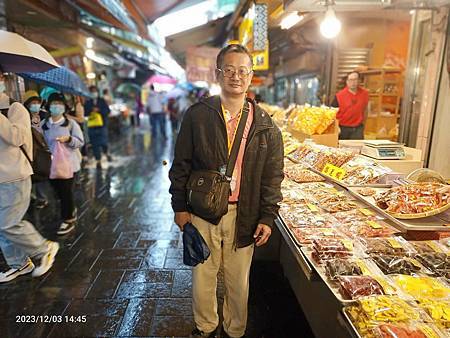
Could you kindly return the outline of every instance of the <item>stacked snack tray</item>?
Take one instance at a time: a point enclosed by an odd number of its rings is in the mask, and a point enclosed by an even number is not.
[[[371,256],[376,255],[389,255],[400,256],[411,255],[414,251],[402,237],[396,236],[395,237],[375,238],[367,238],[361,239],[361,241],[365,247],[365,253]]]
[[[361,219],[341,221],[339,228],[343,233],[350,237],[360,237],[364,238],[381,237],[389,237],[399,232],[399,231],[391,226],[385,222],[379,220],[375,220],[367,218],[366,220],[361,220]]]
[[[424,276],[395,275],[394,275],[390,276],[400,290],[409,295],[418,301],[426,299],[433,300],[450,300],[450,288],[447,283],[434,277]]]
[[[346,313],[362,337],[375,337],[375,331],[380,325],[387,324],[407,324],[413,322],[432,322],[431,318],[413,302],[408,301],[397,296],[378,295],[380,296],[375,296],[360,298],[356,305],[344,308]]]

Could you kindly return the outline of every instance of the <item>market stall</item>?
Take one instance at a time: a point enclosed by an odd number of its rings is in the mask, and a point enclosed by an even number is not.
[[[450,333],[450,251],[448,237],[450,233],[450,193],[444,191],[442,183],[428,182],[416,183],[408,180],[391,169],[361,155],[353,149],[340,149],[307,142],[298,144],[293,136],[285,132],[285,178],[282,187],[284,197],[276,224],[281,234],[280,261],[316,337],[448,337]]]

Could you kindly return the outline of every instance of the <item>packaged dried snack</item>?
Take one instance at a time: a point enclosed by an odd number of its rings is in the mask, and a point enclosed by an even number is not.
[[[365,196],[373,196],[376,192],[376,190],[372,188],[368,187],[363,188],[357,189],[357,191],[360,195]]]
[[[333,213],[341,211],[346,211],[354,209],[355,209],[359,206],[354,202],[353,201],[346,199],[348,200],[342,200],[337,202],[327,203],[321,203],[320,206],[325,210],[331,213]]]
[[[431,322],[431,318],[422,310],[417,308],[415,304],[404,300],[397,296],[391,296],[381,295],[379,296],[366,297],[358,299],[358,304],[354,306],[346,307],[345,311],[349,316],[352,322],[362,337],[375,337],[376,328],[380,325],[391,323],[396,325],[402,323],[410,323],[411,321],[426,322]]]
[[[333,280],[340,276],[353,276],[362,275],[363,273],[360,267],[355,260],[345,259],[334,259],[326,262],[325,267],[327,275]]]
[[[409,242],[419,254],[425,254],[442,253],[446,252],[446,249],[438,241],[429,240],[427,241],[411,241]]]
[[[297,241],[301,245],[306,245],[312,243],[313,240],[324,239],[328,238],[335,239],[343,238],[343,235],[339,233],[336,229],[330,228],[293,228],[291,229]]]
[[[430,270],[434,272],[441,271],[449,271],[450,269],[450,257],[445,253],[439,253],[433,252],[435,253],[424,253],[418,254],[414,257],[419,261],[426,267],[430,269]]]
[[[340,224],[339,228],[343,233],[350,237],[360,237],[364,238],[379,237],[389,237],[399,232],[398,230],[392,227],[386,223],[381,221],[368,220],[364,221],[357,220],[355,221],[348,221]]]
[[[304,105],[295,107],[289,118],[293,128],[301,131],[305,134],[310,135],[317,134],[321,134],[336,120],[337,109],[335,108],[324,106],[317,107],[306,104]]]
[[[438,326],[445,328],[450,328],[450,300],[437,300],[423,299],[419,302],[419,306],[426,311],[429,316],[433,319]]]
[[[298,183],[315,182],[320,182],[325,181],[325,178],[315,173],[308,169],[306,169],[302,166],[301,165],[297,165],[295,166],[291,166],[285,169],[284,171],[287,177],[294,181]]]
[[[347,211],[337,212],[333,214],[333,217],[340,223],[345,223],[355,221],[366,221],[372,219],[376,219],[376,215],[375,214],[372,210],[364,208],[360,208],[356,209],[352,209]]]
[[[334,221],[331,216],[326,214],[308,213],[303,214],[301,213],[290,214],[288,215],[283,213],[282,216],[286,224],[289,223],[289,226],[295,228],[330,228],[334,225]]]
[[[417,183],[392,188],[378,195],[374,196],[376,202],[379,207],[391,213],[402,214],[415,214],[428,212],[445,206],[450,203],[450,193],[444,193],[439,191],[443,186],[442,184],[434,183]]]
[[[373,295],[383,295],[384,293],[382,286],[373,278],[369,276],[339,276],[338,281],[340,284],[340,292],[344,298],[354,300],[363,297]]]
[[[370,255],[377,255],[381,254],[386,255],[400,255],[402,256],[408,254],[407,242],[400,237],[390,237],[388,238],[368,238],[363,240],[363,244],[365,245],[366,249],[366,253]]]
[[[433,277],[419,276],[398,275],[394,275],[392,278],[396,284],[402,291],[420,301],[424,299],[439,300],[446,300],[450,299],[450,288],[444,283]]]
[[[397,274],[414,275],[420,272],[429,272],[424,269],[418,262],[413,259],[406,257],[402,257],[390,255],[375,255],[371,257],[384,274]]]
[[[373,332],[375,338],[439,338],[443,337],[441,332],[437,328],[432,325],[423,323],[416,323],[412,322],[407,324],[401,323],[397,323],[393,324],[389,323],[382,324],[375,328]]]
[[[353,242],[347,239],[325,238],[313,239],[312,246],[313,250],[312,255],[313,259],[314,259],[320,263],[321,261],[336,258],[342,258],[349,257],[353,255]]]

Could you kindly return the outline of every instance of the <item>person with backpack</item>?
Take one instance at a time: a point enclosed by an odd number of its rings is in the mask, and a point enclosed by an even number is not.
[[[6,89],[5,85],[4,76],[0,73],[0,193],[0,247],[9,269],[0,273],[0,283],[8,282],[22,275],[32,273],[33,278],[45,274],[52,266],[56,255],[59,249],[59,244],[48,240],[41,235],[30,222],[23,220],[30,202],[32,166],[32,144],[31,123],[27,111],[21,103],[11,102],[9,97],[4,93]],[[30,258],[35,258],[40,261],[40,265],[36,267]]]
[[[77,218],[77,212],[74,199],[74,174],[78,172],[81,168],[81,155],[78,149],[83,146],[84,142],[82,131],[78,124],[65,116],[67,109],[64,96],[59,93],[52,93],[48,99],[47,108],[51,116],[42,122],[42,128],[45,139],[53,155],[50,176],[50,181],[57,195],[61,202],[61,217],[62,221],[57,232],[58,235],[63,235],[68,233],[74,229]]]
[[[38,209],[44,208],[48,206],[48,200],[45,191],[46,182],[48,181],[51,162],[51,154],[47,144],[42,133],[41,122],[42,117],[44,114],[41,109],[42,101],[37,92],[33,90],[29,90],[24,95],[24,105],[27,109],[30,115],[32,131],[33,147],[33,169],[34,173],[32,177],[32,199],[34,207]],[[39,164],[40,168],[36,168]]]

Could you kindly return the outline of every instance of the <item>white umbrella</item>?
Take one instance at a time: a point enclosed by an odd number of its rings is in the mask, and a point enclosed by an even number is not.
[[[43,47],[38,44],[28,40],[18,34],[2,30],[0,30],[0,70],[6,72],[43,72],[59,66],[55,60]]]

